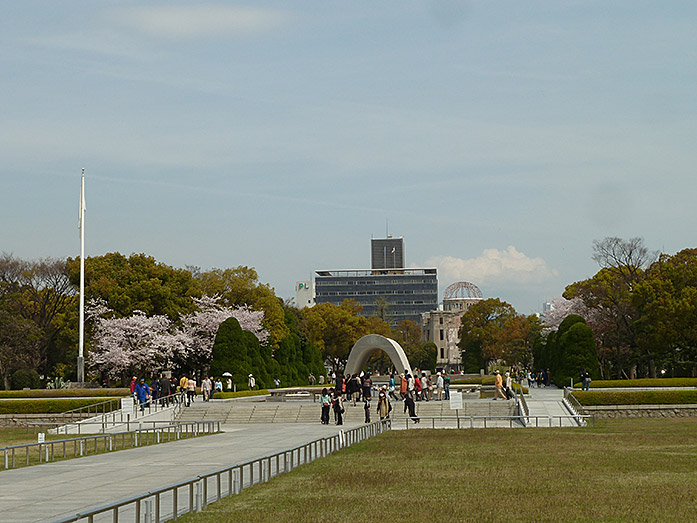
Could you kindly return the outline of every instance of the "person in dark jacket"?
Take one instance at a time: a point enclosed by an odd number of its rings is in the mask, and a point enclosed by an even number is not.
[[[161,377],[160,382],[161,389],[162,405],[169,405],[171,398],[169,398],[171,391],[170,393],[171,388],[171,384],[170,380],[164,377]]]
[[[419,423],[420,419],[416,416],[415,409],[415,404],[411,393],[407,393],[404,400],[404,412],[409,411],[409,416],[415,423]]]

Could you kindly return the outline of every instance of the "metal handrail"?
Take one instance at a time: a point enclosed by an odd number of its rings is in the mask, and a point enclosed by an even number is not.
[[[121,397],[114,398],[111,398],[102,402],[94,403],[66,411],[58,415],[64,420],[69,417],[71,421],[78,415],[85,413],[89,416],[93,408],[95,416],[99,414],[99,407],[102,406],[102,415],[107,414],[106,406],[111,405],[115,402],[121,403]],[[111,407],[108,412],[112,411]]]
[[[525,394],[521,391],[519,394],[514,387],[514,392],[515,398],[519,408],[519,413],[521,422],[526,426],[529,421],[529,408],[525,398]]]
[[[424,425],[420,424],[421,420],[431,420],[431,428],[436,428],[436,421],[454,422],[455,428],[461,429],[468,428],[492,428],[495,426],[486,422],[497,421],[507,421],[510,428],[514,427],[514,421],[523,426],[532,426],[531,420],[535,420],[534,427],[547,426],[551,428],[555,426],[563,427],[562,421],[569,419],[577,422],[578,419],[587,420],[594,424],[595,415],[549,415],[527,416],[528,421],[527,424],[522,423],[520,414],[512,416],[440,416],[430,417],[416,416],[419,420],[419,428],[424,428]],[[411,417],[406,417],[398,421],[405,421],[405,428],[416,428]],[[547,424],[540,424],[540,420],[546,420]],[[558,420],[558,425],[554,421]],[[408,423],[412,421],[411,425]],[[478,421],[482,423],[477,424]]]
[[[42,443],[31,443],[8,446],[0,449],[3,454],[4,468],[7,469],[16,467],[16,457],[21,449],[25,449],[25,466],[29,465],[31,448],[38,447],[39,463],[53,461],[56,455],[55,446],[62,446],[62,458],[67,457],[67,448],[72,444],[74,457],[83,456],[88,450],[87,442],[94,441],[94,449],[96,453],[100,445],[99,440],[103,441],[104,452],[114,450],[116,441],[120,438],[124,448],[127,437],[130,441],[131,447],[137,447],[143,443],[150,444],[151,434],[154,443],[159,443],[164,439],[163,435],[166,433],[170,442],[173,434],[175,440],[181,439],[182,434],[198,436],[200,434],[210,434],[220,431],[221,421],[217,420],[178,422],[161,427],[141,428],[130,431],[84,436],[59,440],[46,441]]]
[[[114,522],[119,520],[119,509],[133,504],[135,512],[135,521],[140,521],[143,513],[146,521],[161,521],[165,518],[175,519],[184,513],[200,511],[208,504],[234,494],[239,494],[243,488],[267,481],[278,474],[291,471],[297,466],[308,463],[363,440],[381,433],[391,428],[391,421],[386,419],[341,432],[333,436],[317,439],[307,443],[200,475],[190,479],[153,490],[61,519],[55,523],[72,523],[86,518],[91,523],[96,515],[111,512]],[[162,505],[163,497],[171,493],[172,505],[171,513],[163,514]],[[179,491],[186,488],[186,498],[180,507]],[[210,488],[212,480],[215,480],[213,489]]]

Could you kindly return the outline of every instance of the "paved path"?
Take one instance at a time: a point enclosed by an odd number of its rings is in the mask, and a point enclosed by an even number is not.
[[[553,386],[550,387],[536,388],[529,389],[530,394],[526,398],[530,416],[551,417],[553,426],[560,426],[560,419],[554,417],[569,416],[570,414],[562,404],[563,396],[563,391]],[[531,426],[549,426],[549,419],[539,419],[537,425],[534,419],[530,419]],[[561,419],[561,426],[578,426],[572,418]]]
[[[360,424],[347,424],[342,427],[311,424],[274,424],[271,431],[269,425],[225,425],[225,433],[147,447],[0,472],[0,521],[23,522],[52,521],[75,514],[84,509],[96,507],[144,493],[150,490],[193,478],[200,474],[276,452],[337,433],[340,428],[351,428]]]
[[[362,425],[362,410],[355,407],[358,416],[349,415],[349,420],[345,426],[293,423],[224,425],[222,434],[58,462],[13,470],[0,471],[0,521],[20,522],[52,521],[75,514],[83,510],[100,506],[195,477],[200,474],[290,448],[319,438],[336,434],[340,428],[351,428]],[[528,404],[531,416],[568,416],[561,404],[563,392],[555,388],[532,389]],[[508,426],[508,422],[499,422],[488,426]],[[564,427],[574,424],[569,420],[564,422]],[[124,521],[132,519],[124,514]],[[352,406],[348,414],[355,413]],[[394,408],[402,408],[398,402]],[[541,422],[540,427],[549,425]]]

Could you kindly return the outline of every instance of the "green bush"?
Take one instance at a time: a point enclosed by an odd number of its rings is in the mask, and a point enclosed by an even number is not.
[[[252,390],[254,391],[246,390],[234,392],[215,392],[212,397],[214,399],[225,399],[245,397],[265,395],[269,394],[269,390],[265,389],[259,390]]]
[[[583,406],[624,405],[649,405],[672,404],[697,404],[697,390],[665,390],[643,391],[621,391],[574,391],[573,395]]]
[[[12,374],[11,381],[12,389],[17,390],[22,390],[23,388],[36,389],[41,386],[41,380],[37,371],[33,369],[19,369]]]
[[[636,387],[640,388],[649,387],[697,387],[697,378],[642,378],[644,379],[622,380],[595,380],[591,382],[590,387],[593,388],[632,388]],[[580,388],[582,383],[578,382],[573,386]]]
[[[117,397],[130,395],[130,389],[126,388],[106,388],[102,389],[39,389],[27,390],[5,391],[0,391],[0,398],[61,398],[84,397]]]
[[[0,401],[0,414],[56,414],[103,402],[103,399],[47,399],[45,400],[12,400]],[[114,401],[104,406],[107,412],[120,408],[120,402]],[[100,406],[100,413],[103,408]]]

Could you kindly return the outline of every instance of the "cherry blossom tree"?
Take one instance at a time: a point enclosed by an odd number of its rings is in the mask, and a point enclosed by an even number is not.
[[[177,327],[166,315],[147,316],[143,311],[135,311],[130,316],[119,318],[102,300],[93,300],[88,305],[87,315],[93,325],[92,335],[93,345],[90,354],[92,368],[114,377],[135,373],[153,373],[172,366],[194,369],[208,366],[211,360],[213,343],[220,324],[230,317],[235,317],[243,329],[252,332],[262,345],[269,341],[269,332],[263,327],[264,311],[254,311],[249,306],[229,307],[220,305],[218,297],[193,298],[198,310],[181,317],[181,326]]]
[[[175,345],[175,351],[180,360],[189,361],[193,359],[195,363],[207,365],[210,361],[216,334],[221,323],[231,317],[236,318],[243,330],[251,331],[262,345],[268,342],[270,333],[263,327],[264,312],[252,310],[249,306],[233,307],[220,305],[218,296],[204,296],[200,298],[193,298],[199,311],[184,315],[181,319],[182,326],[175,335],[179,338]]]
[[[148,316],[141,311],[135,311],[132,315],[121,318],[116,317],[103,301],[91,301],[87,308],[87,316],[93,323],[92,346],[90,354],[90,363],[93,368],[112,377],[122,377],[128,374],[151,373],[165,367],[172,357],[173,346],[171,333],[172,321],[165,315]]]

